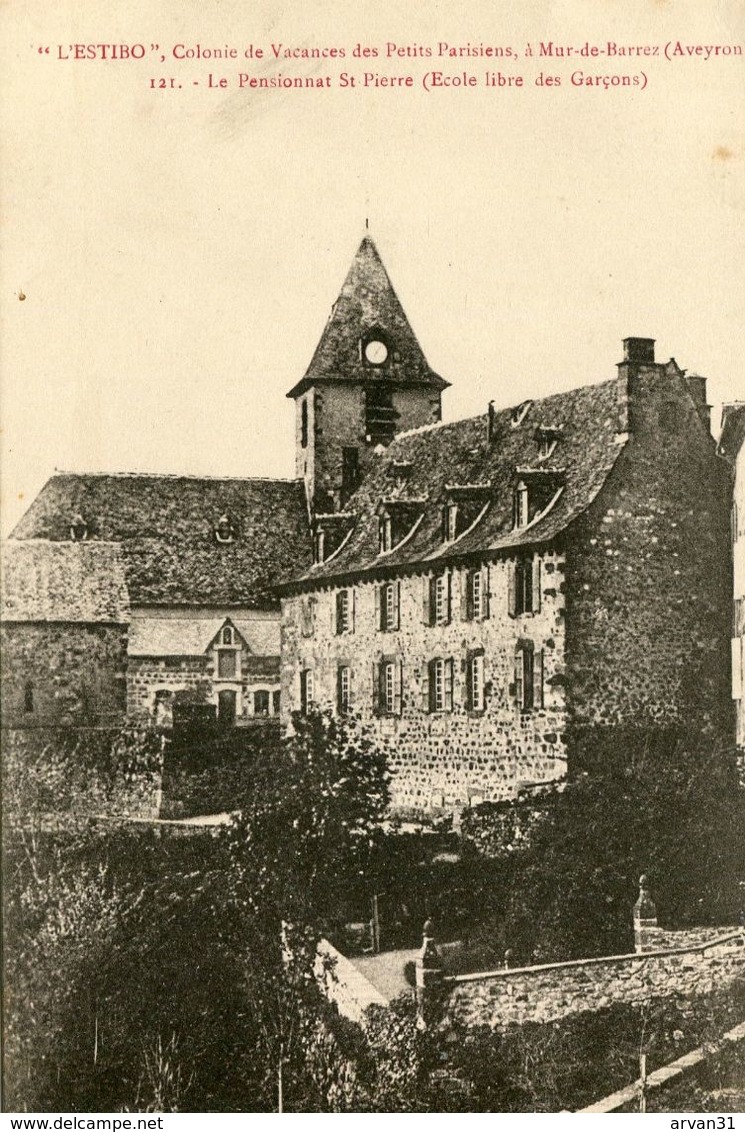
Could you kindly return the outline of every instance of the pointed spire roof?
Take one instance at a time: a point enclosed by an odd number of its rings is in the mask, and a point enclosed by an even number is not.
[[[438,390],[446,388],[449,384],[430,369],[372,239],[366,235],[359,247],[306,373],[286,396],[295,398],[313,384],[340,381],[368,382],[375,378],[398,384],[429,385]],[[382,342],[386,348],[384,361],[374,363],[365,355],[365,345],[370,342]]]

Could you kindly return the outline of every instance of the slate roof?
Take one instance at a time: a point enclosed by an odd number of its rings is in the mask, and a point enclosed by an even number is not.
[[[30,622],[103,623],[126,624],[129,619],[129,602],[120,547],[106,543],[57,543],[46,541],[15,541],[11,539],[2,543],[0,563],[0,584],[2,592],[2,620],[9,622]]]
[[[511,422],[518,414],[512,407],[493,413],[493,438],[488,440],[488,414],[452,423],[433,425],[399,434],[371,468],[359,490],[346,504],[346,511],[358,514],[352,535],[336,554],[305,572],[299,581],[324,580],[364,571],[387,572],[398,566],[430,566],[464,557],[548,542],[559,534],[588,507],[603,486],[626,441],[617,431],[616,380],[610,380],[530,402],[516,425]],[[401,499],[428,497],[423,518],[412,534],[389,553],[378,554],[378,504],[391,496],[393,463],[412,465],[405,483],[398,490]],[[442,542],[442,509],[449,485],[460,485],[489,485],[491,500],[482,518],[452,543]],[[555,503],[529,526],[513,529],[513,492],[520,470],[551,477],[564,488]],[[545,425],[561,430],[560,438],[548,461],[538,460],[537,429]]]
[[[160,657],[165,656],[203,656],[210,647],[226,622],[225,618],[213,619],[181,618],[146,618],[134,618],[130,624],[128,653],[132,656]],[[278,620],[250,620],[230,617],[229,622],[239,633],[250,653],[256,656],[278,656],[280,652],[280,625]]]
[[[160,475],[60,474],[51,477],[12,533],[15,539],[70,540],[70,525],[75,516],[82,516],[87,524],[87,541],[121,542],[129,596],[133,604],[195,604],[277,609],[276,584],[305,569],[311,560],[311,546],[303,482],[268,479],[226,479]],[[215,540],[215,526],[226,513],[237,534],[233,542],[220,544]]]
[[[365,237],[357,252],[306,373],[286,396],[296,397],[313,384],[332,381],[370,382],[378,379],[385,382],[430,385],[440,390],[450,385],[430,369],[374,244],[370,237]],[[367,364],[361,355],[360,342],[368,333],[372,338],[377,328],[380,337],[390,346],[390,354],[384,365],[377,367]]]

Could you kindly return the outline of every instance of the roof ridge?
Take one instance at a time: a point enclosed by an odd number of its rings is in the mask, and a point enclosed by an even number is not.
[[[555,398],[575,395],[587,389],[595,389],[605,385],[614,384],[617,379],[613,377],[602,381],[590,382],[564,390],[557,390],[546,394],[542,396],[526,397],[520,401],[496,407],[495,412],[501,414],[510,412],[529,401],[533,407]],[[456,426],[486,418],[488,414],[488,409],[483,412],[451,421],[445,421],[433,422],[396,433],[393,443],[403,438],[424,433],[449,426]]]
[[[133,471],[123,471],[119,472],[103,471],[95,472],[66,470],[55,468],[52,478],[65,476],[82,478],[141,479],[192,480],[204,481],[249,483],[258,482],[302,484],[302,479],[298,477],[248,476],[239,476],[187,473],[168,473]]]

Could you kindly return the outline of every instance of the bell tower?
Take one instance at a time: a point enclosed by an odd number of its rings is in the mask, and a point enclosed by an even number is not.
[[[342,510],[363,478],[378,445],[387,446],[397,433],[441,420],[441,392],[450,384],[431,371],[371,238],[364,236],[304,377],[286,394],[296,402],[296,476],[304,480],[311,508],[318,514]]]

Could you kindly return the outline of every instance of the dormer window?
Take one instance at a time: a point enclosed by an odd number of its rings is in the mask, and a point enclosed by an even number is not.
[[[392,520],[390,515],[384,515],[379,518],[379,553],[384,553],[392,549]]]
[[[538,455],[538,460],[546,460],[551,456],[555,448],[558,441],[545,435],[541,437],[539,442]]]
[[[341,511],[316,514],[313,535],[313,543],[314,563],[319,564],[330,561],[334,556],[340,552],[353,531],[356,517],[353,513]]]
[[[85,541],[88,537],[88,525],[86,520],[81,514],[77,513],[72,517],[70,525],[70,539],[73,541]]]
[[[457,536],[458,516],[458,503],[452,502],[445,505],[443,509],[443,542],[453,542]]]
[[[560,427],[554,427],[540,426],[536,429],[535,436],[538,452],[537,450],[538,461],[547,460],[553,453],[556,447],[562,431]]]
[[[424,516],[424,509],[427,501],[425,497],[415,499],[389,498],[381,500],[377,508],[378,520],[379,548],[378,553],[383,554],[399,546],[410,538],[417,530]]]
[[[325,531],[321,528],[316,530],[314,538],[314,560],[316,564],[320,564],[324,562],[325,558]]]
[[[511,426],[516,427],[521,424],[533,402],[530,400],[526,400],[512,409],[511,414]]]
[[[483,517],[491,501],[492,489],[490,484],[480,483],[471,484],[445,484],[442,514],[442,540],[447,543],[452,542],[459,538]]]
[[[236,533],[235,528],[227,513],[224,513],[218,520],[214,532],[216,542],[223,544],[228,544],[235,541]]]
[[[530,525],[545,514],[556,502],[563,492],[565,475],[564,470],[540,466],[515,468],[516,482],[513,495],[513,528],[521,528]]]
[[[524,480],[520,480],[517,485],[514,491],[513,502],[513,526],[516,528],[527,526],[529,519],[529,490],[527,485]]]
[[[397,487],[403,487],[410,479],[413,468],[412,463],[400,462],[393,462],[389,469],[389,473],[393,478]]]

